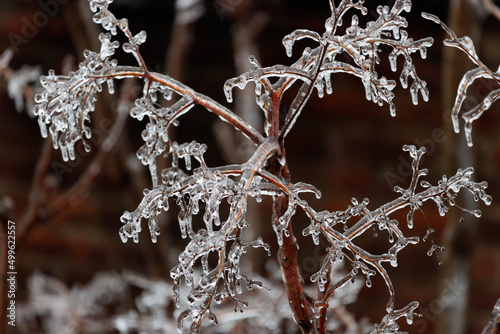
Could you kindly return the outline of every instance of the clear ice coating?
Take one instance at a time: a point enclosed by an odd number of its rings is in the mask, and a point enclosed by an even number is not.
[[[404,11],[409,11],[412,3],[406,0],[397,0],[391,8],[384,6],[377,7],[378,18],[367,23],[364,27],[360,26],[358,17],[353,15],[344,35],[337,34],[337,27],[342,25],[342,17],[353,7],[364,15],[368,12],[362,1],[345,0],[337,6],[331,0],[332,15],[325,23],[326,31],[321,35],[316,32],[303,29],[297,30],[283,38],[283,44],[287,54],[290,58],[295,41],[306,38],[316,41],[320,45],[314,49],[306,49],[300,59],[290,66],[278,65],[263,68],[259,66],[248,72],[227,81],[224,88],[227,100],[232,101],[231,91],[235,87],[243,89],[249,81],[254,81],[259,88],[256,92],[256,101],[267,115],[273,106],[269,103],[262,103],[262,97],[271,95],[271,91],[284,91],[296,81],[302,81],[299,91],[287,113],[282,135],[287,134],[305,105],[314,87],[321,98],[325,92],[332,94],[332,73],[349,73],[362,79],[367,99],[379,105],[387,103],[394,117],[396,110],[393,101],[396,82],[379,76],[376,69],[380,61],[381,46],[388,46],[393,49],[388,56],[393,71],[397,71],[397,59],[400,55],[404,60],[399,79],[403,88],[408,88],[408,78],[412,77],[410,91],[413,103],[417,105],[419,93],[426,102],[430,96],[426,83],[417,74],[411,57],[413,53],[419,52],[422,58],[426,58],[426,51],[433,43],[432,37],[414,41],[403,28],[407,27],[407,22],[400,14]],[[280,79],[272,86],[268,80],[269,77],[276,77]],[[351,61],[343,61],[339,55],[349,56]]]
[[[120,44],[112,38],[117,32],[117,28],[124,32],[129,41],[122,45],[125,52],[129,52],[134,55],[139,65],[143,65],[138,49],[139,45],[145,42],[147,34],[143,31],[134,36],[130,33],[126,19],[118,20],[107,8],[112,1],[100,0],[89,0],[90,8],[95,13],[93,18],[95,23],[101,24],[108,32],[99,34],[101,48],[98,53],[88,50],[84,51],[85,60],[79,64],[79,69],[66,75],[57,75],[51,70],[47,76],[40,77],[40,81],[44,91],[35,96],[36,104],[32,113],[37,116],[42,136],[46,138],[50,134],[55,149],[60,149],[62,156],[65,161],[76,159],[74,145],[81,140],[86,150],[90,147],[85,141],[91,137],[90,129],[87,125],[90,120],[90,113],[94,111],[98,93],[102,91],[102,85],[106,84],[110,94],[114,94],[113,74],[117,69],[117,61],[111,58]],[[157,129],[151,129],[154,133]]]
[[[102,48],[101,53],[86,51],[84,55],[85,59],[80,65],[78,70],[67,75],[57,75],[51,70],[47,76],[42,76],[40,80],[42,86],[45,90],[34,97],[36,103],[33,112],[38,118],[42,136],[46,138],[49,132],[55,149],[60,149],[64,161],[75,160],[75,143],[81,139],[87,147],[85,140],[91,138],[91,132],[86,123],[90,121],[90,113],[94,110],[98,92],[102,91],[102,84],[107,82],[108,87],[112,87],[105,75],[110,73],[116,64],[107,58],[113,54],[112,49]],[[107,41],[105,35],[101,34],[102,40]]]
[[[395,187],[395,191],[401,194],[400,197],[372,211],[367,208],[368,200],[359,201],[353,198],[352,203],[345,211],[330,212],[326,211],[317,213],[304,201],[297,202],[307,214],[311,221],[310,225],[304,229],[303,234],[312,236],[315,243],[318,243],[318,235],[324,235],[332,244],[320,270],[315,274],[311,276],[311,280],[317,283],[320,291],[325,291],[325,284],[331,280],[329,268],[335,263],[348,259],[351,263],[353,268],[351,274],[354,279],[360,270],[366,277],[365,282],[367,286],[371,286],[370,276],[380,274],[385,281],[389,291],[390,297],[387,307],[388,313],[381,323],[376,327],[375,333],[392,333],[388,329],[396,330],[400,328],[395,321],[403,315],[410,324],[413,319],[413,312],[418,305],[415,301],[399,311],[394,311],[395,289],[382,263],[387,262],[394,267],[398,265],[397,254],[407,246],[421,241],[419,237],[406,237],[397,220],[389,217],[394,212],[409,206],[407,225],[410,230],[413,226],[413,215],[415,210],[419,210],[424,202],[431,200],[435,202],[440,213],[444,215],[454,203],[453,198],[463,189],[472,193],[476,201],[481,200],[488,206],[491,202],[491,196],[487,195],[485,191],[487,184],[483,182],[476,182],[472,181],[473,168],[459,169],[456,174],[450,177],[443,176],[436,187],[425,181],[420,181],[421,177],[427,175],[427,170],[420,168],[420,161],[426,149],[409,145],[405,145],[403,149],[409,153],[412,160],[412,178],[408,188]],[[375,227],[388,233],[388,242],[392,245],[385,254],[373,254],[361,248],[354,243],[354,239]],[[444,249],[434,243],[432,237],[433,230],[429,226],[424,240],[431,236],[432,245],[428,252],[429,256]],[[474,216],[481,213],[473,211]],[[347,224],[354,219],[352,224]],[[417,187],[421,184],[421,190]],[[346,226],[339,229],[338,226]]]
[[[185,322],[190,322],[189,332],[197,333],[204,318],[215,324],[219,321],[212,308],[227,299],[233,301],[235,312],[251,306],[239,297],[245,288],[264,287],[264,282],[247,277],[242,268],[242,258],[250,248],[261,248],[270,255],[270,245],[248,231],[257,223],[247,217],[248,201],[253,197],[259,203],[265,195],[273,199],[286,198],[286,207],[271,220],[279,246],[290,234],[290,227],[297,210],[304,212],[311,223],[301,232],[319,246],[323,239],[329,245],[319,270],[310,277],[318,287],[319,295],[312,305],[315,319],[321,318],[329,304],[333,305],[342,291],[351,291],[350,296],[355,297],[361,280],[368,287],[372,287],[372,277],[379,274],[387,286],[389,297],[386,307],[387,314],[375,328],[373,333],[393,333],[400,329],[396,321],[403,316],[411,324],[418,302],[412,302],[400,309],[395,309],[395,290],[385,266],[397,267],[399,252],[409,245],[420,242],[420,237],[404,235],[417,223],[413,215],[429,200],[436,204],[439,214],[444,215],[454,203],[455,195],[462,190],[472,192],[475,200],[490,205],[491,197],[486,194],[487,182],[472,182],[473,168],[460,169],[451,177],[444,176],[436,185],[422,179],[428,172],[419,166],[426,149],[408,145],[403,147],[412,160],[412,177],[408,188],[396,187],[397,199],[371,210],[367,198],[360,201],[354,198],[345,210],[316,212],[303,197],[305,193],[313,193],[318,200],[322,194],[313,186],[302,182],[293,183],[280,173],[271,171],[269,164],[272,160],[280,170],[288,166],[279,142],[289,133],[314,90],[321,96],[332,94],[335,73],[348,73],[362,80],[366,98],[379,105],[388,104],[391,115],[395,115],[394,92],[397,82],[377,74],[383,51],[387,50],[391,71],[399,72],[399,82],[404,89],[409,88],[412,102],[416,104],[421,96],[425,102],[429,96],[426,82],[417,75],[412,56],[418,52],[423,59],[433,42],[430,37],[414,41],[404,29],[409,25],[402,14],[411,10],[410,0],[395,0],[391,6],[379,6],[368,23],[361,23],[357,15],[345,16],[352,12],[365,15],[369,12],[361,0],[330,1],[331,15],[326,21],[323,34],[303,29],[294,31],[282,40],[286,53],[290,58],[295,41],[307,38],[318,44],[315,48],[306,47],[292,65],[261,66],[254,56],[249,58],[252,70],[224,83],[224,92],[228,103],[233,100],[232,92],[235,87],[243,89],[251,82],[255,83],[255,100],[265,115],[264,136],[258,133],[255,140],[256,150],[248,160],[237,164],[209,168],[204,157],[208,145],[195,141],[179,143],[169,137],[170,125],[177,126],[182,116],[198,104],[215,113],[246,134],[254,129],[223,106],[165,75],[148,72],[138,48],[146,41],[146,33],[131,34],[127,19],[118,19],[107,9],[112,0],[89,0],[94,22],[101,25],[107,32],[99,34],[100,52],[84,51],[85,58],[77,70],[66,75],[56,75],[53,70],[39,80],[45,91],[35,95],[35,111],[43,137],[51,136],[54,147],[60,150],[64,160],[76,159],[74,143],[90,139],[90,116],[104,83],[111,94],[115,92],[114,80],[130,77],[143,78],[142,97],[137,98],[129,114],[135,119],[147,122],[142,133],[143,145],[137,150],[137,157],[149,170],[152,182],[135,210],[123,212],[119,234],[121,240],[138,242],[145,220],[152,241],[156,243],[160,232],[159,214],[177,205],[179,233],[187,244],[178,257],[178,263],[169,271],[174,285],[157,284],[130,277],[130,281],[157,291],[161,298],[150,293],[141,297],[137,305],[140,311],[165,306],[166,287],[171,288],[175,304],[184,309],[177,317],[176,331],[183,332]],[[471,80],[500,76],[481,66],[467,73],[460,87],[453,116],[456,131],[458,127],[457,115]],[[387,249],[378,254],[368,252],[356,244],[356,238],[373,231],[387,238]],[[500,97],[500,90],[493,90],[478,106],[463,114],[468,141],[472,121],[476,119]],[[112,57],[121,44],[113,38],[120,30],[126,38],[120,49],[134,56],[138,66],[120,66]],[[116,318],[115,327],[123,333],[140,328],[138,312],[131,312]],[[273,119],[282,95],[297,81],[296,93],[283,119]],[[470,39],[453,37],[447,43],[470,53],[472,60],[479,64]],[[405,225],[390,216],[394,212],[408,208]],[[441,250],[432,240],[432,230],[429,226],[424,239],[431,239],[430,255]],[[156,161],[167,157],[171,165],[163,169]],[[4,54],[0,60],[0,66],[6,66],[10,54]],[[338,267],[347,263],[350,269],[347,273],[339,273]],[[158,316],[154,321],[168,321]],[[402,59],[402,66],[398,70],[398,60]]]

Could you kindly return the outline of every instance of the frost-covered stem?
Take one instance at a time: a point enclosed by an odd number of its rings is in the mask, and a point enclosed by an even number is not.
[[[224,120],[232,125],[257,144],[261,144],[264,140],[263,136],[259,132],[238,116],[211,98],[202,94],[196,92],[185,85],[163,74],[154,73],[149,75],[151,75],[150,79],[158,82],[170,88],[183,95],[189,95],[195,103],[204,107],[217,115]]]
[[[283,241],[279,248],[278,255],[278,262],[279,262],[285,287],[291,308],[296,322],[300,327],[303,333],[310,333],[313,328],[311,321],[311,306],[308,301],[303,286],[303,280],[299,272],[297,259],[298,249],[293,231],[292,224],[288,221],[288,226],[286,231],[281,232]],[[260,171],[260,175],[284,190],[286,195],[275,198],[273,205],[273,222],[277,222],[278,218],[286,212],[288,207],[288,200],[287,187],[282,183],[283,179],[288,180],[290,177],[287,165],[282,166],[275,155],[269,162],[270,168],[270,174]],[[281,144],[279,153],[284,156],[284,148]],[[276,143],[276,141],[268,138],[269,142]]]
[[[390,297],[386,305],[386,309],[390,314],[394,309],[394,300],[395,300],[393,284],[386,270],[382,265],[382,262],[386,262],[391,260],[391,257],[388,253],[380,255],[373,255],[369,253],[362,248],[352,243],[352,239],[330,228],[321,227],[321,231],[333,247],[340,242],[347,242],[346,249],[347,249],[361,259],[366,263],[374,267],[384,280],[388,288],[390,295]],[[393,230],[393,232],[399,233],[398,238],[405,238],[398,230]],[[371,223],[367,226],[372,226]]]
[[[309,333],[313,330],[313,326],[311,322],[311,307],[308,302],[306,294],[303,287],[303,280],[299,272],[297,258],[298,251],[295,237],[293,233],[292,224],[288,223],[288,237],[283,231],[283,243],[279,249],[278,258],[282,273],[286,291],[295,320],[304,334]],[[285,196],[275,199],[274,206],[274,220],[286,212],[288,205],[288,200]]]
[[[326,333],[326,313],[328,309],[329,305],[328,300],[333,295],[334,289],[330,289],[331,285],[331,267],[329,267],[327,271],[326,276],[327,280],[324,285],[324,289],[319,300],[320,302],[319,317],[315,317],[317,331],[322,333]],[[315,311],[316,313],[316,308]]]
[[[331,281],[330,276],[331,278],[331,268],[329,268],[327,274],[328,281],[325,285],[325,290],[322,295],[320,305],[318,310],[315,309],[315,313],[319,313],[314,318],[316,328],[316,332],[321,333],[326,333],[326,329],[327,311],[329,306],[328,299],[333,295],[334,289],[329,289]]]
[[[32,185],[28,197],[28,206],[25,211],[25,214],[19,219],[19,228],[16,235],[17,240],[21,241],[25,238],[33,224],[36,220],[40,213],[41,208],[45,199],[46,192],[46,187],[45,182],[48,174],[52,159],[53,147],[52,140],[48,138],[44,142],[42,152],[37,162]]]
[[[139,45],[136,43],[131,43],[132,44],[135,51],[133,54],[141,68],[145,71],[147,71],[147,66],[139,50]],[[120,28],[126,36],[130,42],[134,41],[134,37],[129,28],[128,24],[121,27]],[[109,17],[113,17],[114,24],[115,26],[119,26],[118,22],[116,20],[112,14],[110,13]],[[108,16],[108,10],[107,5],[105,9],[106,14],[104,15]]]
[[[253,184],[254,178],[259,170],[262,169],[268,160],[275,155],[279,148],[277,142],[272,138],[267,138],[257,149],[247,163],[244,164],[242,170],[241,181],[245,182],[242,192],[244,198],[243,201],[247,203],[249,195],[249,190]],[[219,282],[223,281],[227,283],[223,278],[223,275],[226,268],[224,261],[226,258],[226,248],[224,247],[218,250],[219,258],[219,262],[216,276],[216,284],[209,294],[208,298],[204,304],[196,323],[195,322],[191,328],[199,328],[204,315],[208,312],[210,312],[211,305],[214,297],[217,293]],[[237,224],[225,223],[217,233],[221,233],[221,240],[227,240],[230,235],[237,229],[236,232],[239,238],[240,228]],[[243,208],[240,207],[234,218],[235,222],[240,221],[242,217],[245,213]],[[196,256],[191,259],[190,267],[199,258]],[[204,252],[209,253],[213,248],[211,249],[205,249]],[[229,292],[230,288],[225,287]],[[181,316],[180,319],[186,318]],[[215,248],[215,245],[210,246]]]
[[[134,77],[147,79],[151,81],[157,82],[183,96],[186,95],[190,97],[195,103],[200,105],[217,115],[223,120],[231,124],[249,138],[256,144],[260,144],[264,141],[264,137],[255,129],[242,119],[231,111],[214,100],[207,96],[197,92],[178,81],[166,75],[147,71],[143,71],[139,68],[126,66],[117,66],[113,73],[100,76],[89,76],[92,78],[111,78],[118,79]]]
[[[388,215],[393,212],[401,209],[411,204],[409,199],[400,197],[384,205],[364,216],[355,224],[344,233],[346,239],[352,240],[356,237],[362,234],[369,228],[370,228],[375,220]],[[429,199],[437,195],[429,192],[436,189],[430,189],[425,191],[429,193],[425,197]]]
[[[270,118],[269,123],[270,121],[271,129],[270,133],[274,138],[278,139],[279,133],[279,109],[281,101],[281,95],[276,92],[272,91],[271,96],[273,108],[269,114],[268,117]]]

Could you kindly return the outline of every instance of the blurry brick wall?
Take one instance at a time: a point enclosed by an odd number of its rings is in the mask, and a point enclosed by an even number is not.
[[[425,159],[424,165],[431,170],[427,180],[436,183],[447,167],[443,157],[443,136],[449,136],[449,122],[441,111],[441,43],[443,35],[437,26],[413,14],[410,20],[410,36],[417,38],[432,35],[436,40],[426,61],[414,56],[418,72],[428,83],[431,94],[430,102],[412,106],[409,92],[397,88],[397,118],[390,117],[387,106],[379,107],[365,100],[362,83],[342,74],[334,78],[334,94],[323,99],[312,98],[295,128],[287,139],[287,152],[293,180],[312,183],[323,192],[323,197],[313,206],[319,209],[344,210],[353,196],[360,200],[368,196],[372,209],[397,197],[386,177],[396,176],[403,187],[410,181],[405,168],[408,157],[401,149],[404,144],[433,143],[433,153]],[[68,283],[88,282],[96,271],[131,269],[149,275],[169,276],[165,262],[176,255],[164,253],[160,246],[151,244],[147,233],[142,233],[140,244],[122,244],[118,237],[119,217],[124,210],[133,210],[140,199],[129,176],[109,165],[83,199],[49,221],[39,221],[19,249],[17,258],[21,298],[25,297],[26,278],[35,270],[46,272]],[[470,273],[469,307],[467,329],[469,333],[478,333],[486,323],[495,300],[500,296],[500,190],[500,105],[496,104],[473,126],[474,147],[470,150],[476,162],[477,179],[489,181],[488,193],[495,199],[491,207],[481,207],[484,215],[476,221],[477,233]],[[3,78],[0,82],[0,197],[9,196],[15,204],[13,220],[20,218],[25,210],[34,170],[42,145],[37,122],[25,113],[16,113],[13,102],[6,96],[6,84]],[[219,15],[209,3],[206,14],[198,24],[186,75],[187,84],[220,101],[224,101],[222,87],[225,80],[233,76],[230,36],[231,17]],[[426,243],[406,248],[401,255],[399,268],[391,269],[400,306],[418,298],[425,317],[417,326],[404,328],[411,332],[429,332],[440,310],[439,271],[436,258],[425,256],[430,244]],[[322,31],[324,19],[329,15],[327,4],[309,8],[295,1],[267,6],[274,18],[258,39],[262,65],[289,62],[281,45],[281,37],[298,27]],[[60,11],[26,43],[21,45],[12,62],[14,69],[26,64],[41,64],[43,73],[52,68],[61,73],[61,63],[66,55],[75,52],[74,42],[65,25],[75,10],[61,7]],[[148,34],[144,55],[152,68],[161,69],[169,36],[172,7],[151,15],[147,8],[139,10],[124,10],[118,16],[129,17],[133,31],[147,30]],[[35,0],[11,1],[0,3],[0,51],[9,46],[8,33],[22,34],[26,17],[29,21],[41,9]],[[364,288],[358,303],[351,308],[358,316],[369,315],[374,322],[382,317],[388,295],[384,284],[378,276],[371,289]],[[486,63],[494,68],[500,63],[500,24],[488,20],[485,30],[483,54]],[[439,216],[434,205],[425,205],[426,219],[437,232],[436,242],[442,239],[446,220]],[[59,192],[76,180],[87,164],[86,160],[64,175],[64,180],[54,191]],[[202,132],[195,136],[211,136],[212,127],[206,125],[215,118],[196,116],[187,118]],[[141,125],[131,119],[127,136],[136,148],[140,143]],[[447,3],[441,0],[428,8],[421,4],[416,9],[444,15]],[[417,213],[413,234],[422,237],[425,233],[425,220]],[[380,247],[376,241],[362,240],[370,250]],[[175,235],[170,236],[167,229],[163,229],[163,240],[176,240]],[[209,141],[209,154],[216,152],[216,144]],[[298,43],[293,54],[298,56],[302,44]],[[305,248],[313,246],[310,240],[303,240]],[[114,164],[124,163],[116,153]],[[271,230],[265,237],[271,243],[273,238]],[[60,152],[55,152],[55,159],[60,162]],[[398,215],[402,225],[406,215]],[[313,274],[314,264],[305,275]],[[174,223],[169,231],[177,233]]]

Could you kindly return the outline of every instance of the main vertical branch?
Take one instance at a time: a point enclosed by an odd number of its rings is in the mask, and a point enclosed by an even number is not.
[[[298,248],[293,231],[292,223],[288,222],[287,230],[279,233],[283,233],[281,237],[283,241],[279,248],[278,257],[284,283],[290,305],[296,322],[300,327],[303,334],[312,333],[314,328],[312,321],[312,312],[303,287],[303,280],[300,274],[297,260]],[[268,121],[271,127],[269,134],[279,143],[280,149],[278,153],[282,158],[286,157],[284,145],[284,138],[279,138],[280,134],[279,127],[280,127],[279,114],[281,100],[281,96],[277,91],[272,91],[271,96],[272,101],[271,106],[272,109],[268,112]],[[276,155],[269,160],[270,172],[275,175],[290,183],[290,174],[286,162],[283,164],[279,162]],[[288,196],[284,195],[275,199],[273,206],[273,224],[279,225],[278,219],[287,211],[288,205]]]
[[[278,257],[285,287],[293,314],[295,320],[304,334],[312,332],[313,328],[311,320],[311,310],[307,300],[305,292],[303,288],[303,281],[299,271],[297,258],[298,250],[295,237],[293,231],[292,225],[290,222],[288,229],[289,236],[286,236],[283,231],[283,243],[280,247]],[[286,210],[288,205],[288,201],[287,197],[280,197],[275,200],[274,205],[274,219],[277,220]]]

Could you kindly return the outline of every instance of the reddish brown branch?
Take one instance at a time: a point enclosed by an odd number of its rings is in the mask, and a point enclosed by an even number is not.
[[[243,134],[252,140],[255,144],[259,145],[264,141],[264,137],[255,129],[237,115],[211,98],[195,91],[178,81],[166,75],[158,73],[145,72],[140,69],[135,67],[117,66],[112,74],[90,76],[89,78],[113,78],[118,79],[135,77],[138,78],[144,78],[149,80],[149,84],[154,81],[174,91],[183,96],[187,95],[197,104],[202,106],[215,114],[225,121],[229,123]]]
[[[302,278],[299,271],[297,257],[298,250],[291,223],[289,223],[288,228],[289,237],[283,233],[283,243],[279,248],[278,258],[282,272],[286,290],[290,304],[295,320],[304,334],[311,333],[313,329],[313,325],[311,321],[311,308],[308,302],[306,294],[303,288]],[[288,204],[287,198],[282,197],[275,200],[274,206],[275,220],[286,211]]]
[[[481,0],[481,1],[484,6],[488,11],[491,14],[498,20],[500,20],[500,7],[496,6],[493,0]]]

